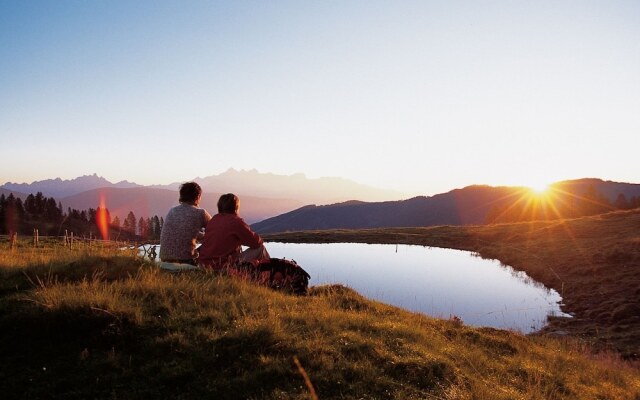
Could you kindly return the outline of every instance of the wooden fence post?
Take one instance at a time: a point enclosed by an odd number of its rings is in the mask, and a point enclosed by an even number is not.
[[[12,250],[15,249],[15,248],[17,244],[17,232],[10,232],[10,247]]]
[[[33,245],[34,247],[38,247],[39,245],[39,233],[38,229],[34,228],[33,233]]]

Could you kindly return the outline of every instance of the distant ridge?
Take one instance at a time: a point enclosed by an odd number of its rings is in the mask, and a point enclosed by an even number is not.
[[[0,196],[3,195],[6,197],[7,197],[11,194],[13,194],[15,198],[20,198],[24,200],[28,195],[24,193],[13,190],[5,189],[1,187],[0,188]]]
[[[402,193],[395,191],[376,188],[341,178],[321,178],[309,179],[304,174],[284,175],[279,175],[268,173],[261,173],[256,170],[236,170],[231,168],[221,174],[195,178],[190,180],[200,183],[204,192],[217,193],[234,193],[242,197],[248,196],[253,197],[275,199],[288,199],[294,201],[298,204],[325,204],[354,199],[376,201],[399,199],[403,197]],[[126,181],[122,181],[114,184],[95,173],[68,180],[57,178],[33,182],[29,184],[8,182],[0,186],[4,189],[28,194],[42,192],[45,196],[60,199],[78,194],[87,191],[103,188],[134,188],[143,187],[151,189],[163,189],[177,191],[182,182],[176,182],[164,185],[155,185],[145,186]]]
[[[350,202],[321,206],[307,206],[273,218],[254,224],[252,228],[261,233],[271,233],[297,230],[374,228],[385,227],[410,227],[440,225],[482,224],[486,214],[496,199],[512,195],[514,188],[496,188],[481,186],[470,186],[463,189],[457,189],[444,194],[440,194],[429,197],[419,196],[407,200],[383,202]]]
[[[614,208],[634,207],[640,197],[640,185],[588,178],[558,182],[551,186],[557,199],[556,209],[541,207],[535,210],[525,210],[526,203],[521,200],[531,193],[529,189],[521,187],[496,187],[475,185],[428,197],[420,196],[405,200],[398,200],[400,193],[371,187],[340,178],[326,178],[308,179],[302,173],[288,176],[230,169],[223,173],[193,180],[200,183],[204,191],[202,206],[214,214],[219,194],[233,192],[241,197],[241,214],[248,223],[255,223],[254,228],[261,233],[316,229],[350,228],[401,227],[441,225],[462,225],[517,221],[523,219],[543,219],[554,213],[567,217],[591,214]],[[167,185],[144,186],[125,181],[114,184],[94,173],[70,180],[52,179],[25,184],[8,183],[0,187],[0,194],[11,194],[24,200],[28,194],[40,192],[61,202],[63,206],[81,210],[97,209],[103,196],[112,215],[123,219],[130,210],[138,217],[164,216],[170,207],[177,204],[179,182]],[[380,201],[362,201],[362,199],[384,199]]]
[[[634,196],[639,196],[640,184],[621,182],[607,181],[597,178],[583,178],[581,179],[561,181],[554,184],[553,186],[572,192],[584,192],[589,186],[593,186],[597,191],[608,199],[612,203],[616,201],[618,196],[622,194],[628,199]]]
[[[340,178],[328,178],[308,179],[302,174],[295,174],[290,176],[261,173],[255,170],[240,170],[230,169],[220,174],[192,179],[201,185],[204,193],[201,206],[213,214],[216,212],[216,203],[221,194],[231,192],[236,193],[241,199],[241,214],[249,224],[298,208],[306,203],[323,204],[357,198],[374,200],[379,199],[399,198],[401,193],[371,187]],[[97,209],[103,196],[112,216],[118,216],[122,221],[131,210],[137,217],[165,216],[170,207],[177,205],[179,182],[163,185],[145,186],[126,181],[122,181],[114,184],[95,173],[68,180],[58,178],[33,182],[29,184],[8,182],[0,187],[3,193],[15,192],[15,197],[26,198],[28,194],[42,192],[44,196],[54,198],[62,203],[64,209],[70,208],[80,210]]]
[[[114,184],[102,177],[95,174],[89,175],[84,175],[80,177],[68,180],[63,180],[59,178],[37,181],[30,183],[16,183],[8,182],[0,187],[8,190],[17,191],[30,194],[40,192],[47,197],[61,198],[69,196],[93,189],[104,188],[125,188],[140,187],[140,185],[126,181],[122,181]]]
[[[253,223],[297,208],[305,204],[323,204],[357,198],[366,199],[381,199],[398,198],[402,195],[397,192],[375,188],[340,178],[328,178],[308,179],[302,174],[295,174],[290,176],[261,173],[255,170],[245,171],[231,168],[221,174],[192,179],[201,185],[204,193],[201,206],[213,214],[216,212],[216,203],[221,194],[230,192],[235,193],[240,197],[241,205],[240,213],[248,223]],[[61,202],[65,210],[69,208],[81,210],[95,209],[100,205],[101,197],[105,199],[105,204],[112,216],[118,216],[122,221],[131,210],[137,217],[165,216],[169,208],[177,204],[180,182],[163,185],[145,186],[126,181],[113,183],[95,173],[68,180],[58,178],[26,183],[6,183],[0,187],[7,197],[10,192],[15,192],[15,197],[26,198],[28,194],[42,193],[45,197],[52,197]]]
[[[379,228],[392,227],[416,227],[440,225],[473,225],[500,222],[512,222],[524,220],[549,219],[574,217],[610,211],[616,208],[633,207],[640,205],[640,184],[620,183],[591,178],[559,182],[551,186],[550,198],[552,202],[537,200],[530,189],[522,187],[496,187],[475,185],[428,197],[421,196],[401,201],[377,202],[347,202],[321,206],[306,206],[252,225],[253,229],[260,233],[271,233],[302,230]]]
[[[225,193],[231,192],[241,196],[246,195],[264,198],[278,198],[295,199],[307,204],[326,204],[355,199],[373,201],[378,201],[399,199],[404,196],[401,192],[377,188],[362,184],[346,179],[334,177],[308,178],[303,174],[283,175],[268,173],[261,173],[254,169],[250,170],[238,170],[231,168],[221,174],[208,176],[203,178],[198,177],[193,180],[201,185],[204,191]],[[168,185],[155,185],[150,187],[176,190],[181,183],[173,183]]]

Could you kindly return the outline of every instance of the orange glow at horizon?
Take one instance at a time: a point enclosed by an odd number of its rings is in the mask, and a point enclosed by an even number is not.
[[[104,194],[100,194],[100,204],[96,212],[96,222],[99,230],[101,234],[103,240],[109,240],[109,222],[107,212],[105,199]]]
[[[534,179],[530,184],[525,187],[528,187],[534,193],[539,195],[543,195],[550,191],[552,185],[550,181],[546,181],[541,179],[537,179],[537,180]]]

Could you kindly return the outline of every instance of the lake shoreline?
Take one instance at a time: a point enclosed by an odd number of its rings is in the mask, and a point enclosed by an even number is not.
[[[293,259],[311,275],[310,283],[314,286],[339,284],[347,286],[369,299],[438,318],[448,318],[455,316],[470,326],[512,330],[526,334],[539,330],[546,325],[548,315],[564,315],[559,306],[561,299],[556,291],[534,281],[523,272],[505,266],[495,260],[484,259],[471,252],[459,250],[400,244],[326,243],[319,244],[266,242],[267,246],[272,257]]]
[[[412,228],[382,228],[351,230],[345,229],[292,232],[263,235],[266,241],[298,243],[333,243],[344,242],[382,244],[406,244],[448,248],[475,252],[484,258],[495,259],[527,274],[532,278],[559,293],[563,299],[563,311],[572,314],[575,318],[550,318],[548,325],[535,334],[569,336],[585,340],[599,350],[616,350],[624,359],[638,360],[640,351],[640,311],[638,278],[640,274],[640,209],[568,220],[473,226],[443,226]]]

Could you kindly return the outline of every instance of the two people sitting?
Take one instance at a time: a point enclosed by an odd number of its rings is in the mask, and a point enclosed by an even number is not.
[[[186,263],[214,270],[221,270],[239,263],[251,263],[256,265],[263,261],[268,261],[270,257],[264,245],[262,238],[250,228],[238,214],[240,206],[240,200],[236,195],[229,193],[221,196],[217,203],[218,213],[212,217],[207,211],[199,207],[202,191],[201,187],[196,182],[188,182],[180,186],[180,204],[170,209],[165,219],[161,235],[160,258],[163,262]],[[196,250],[198,240],[202,242],[202,246]],[[242,252],[242,246],[249,247]]]

